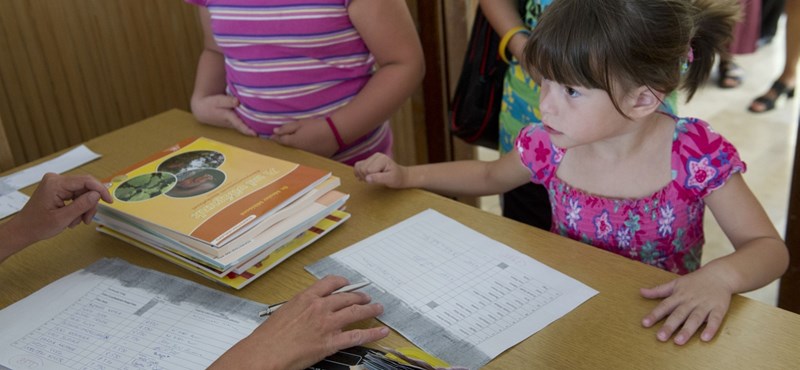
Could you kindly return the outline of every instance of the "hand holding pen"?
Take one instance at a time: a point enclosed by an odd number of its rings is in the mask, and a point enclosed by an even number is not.
[[[370,303],[371,297],[361,292],[332,293],[348,285],[348,280],[339,276],[328,276],[316,282],[284,304],[248,336],[227,352],[211,366],[212,369],[241,368],[247,366],[239,366],[243,360],[254,364],[273,363],[275,368],[288,369],[303,369],[342,349],[378,340],[387,336],[390,331],[384,326],[360,329],[344,330],[351,324],[378,316],[383,312],[383,306],[377,303]],[[254,357],[254,353],[260,354]]]

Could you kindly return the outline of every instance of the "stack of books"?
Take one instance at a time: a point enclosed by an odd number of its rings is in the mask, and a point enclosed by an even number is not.
[[[114,176],[107,184],[114,199],[112,204],[100,203],[95,217],[99,231],[120,239],[219,283],[240,289],[285,259],[304,248],[349,218],[349,214],[343,211],[348,195],[335,190],[340,184],[340,180],[326,171],[248,151],[223,143],[200,137],[187,140],[162,151]]]

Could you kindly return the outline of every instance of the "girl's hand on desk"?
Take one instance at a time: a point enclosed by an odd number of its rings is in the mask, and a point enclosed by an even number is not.
[[[665,298],[662,302],[642,320],[642,325],[649,328],[666,317],[666,320],[657,333],[658,340],[665,342],[677,331],[673,341],[679,345],[684,345],[705,322],[705,327],[701,334],[700,339],[707,342],[714,338],[728,310],[733,290],[721,275],[716,273],[714,267],[710,264],[701,269],[673,280],[668,283],[652,288],[641,288],[641,294],[646,298],[654,299]]]
[[[247,136],[256,136],[256,133],[243,122],[233,110],[239,103],[235,97],[224,95],[212,95],[207,97],[193,98],[191,104],[191,108],[194,115],[197,120],[203,123],[215,126],[234,129]]]
[[[354,167],[355,176],[360,180],[372,184],[378,184],[393,188],[401,188],[405,187],[407,172],[406,168],[399,165],[387,156],[381,153],[376,153],[367,159],[356,163]]]
[[[304,120],[287,123],[275,129],[272,134],[271,138],[283,145],[292,147],[310,152],[325,157],[332,157],[339,150],[337,142],[331,130],[324,119],[312,119],[310,120]]]

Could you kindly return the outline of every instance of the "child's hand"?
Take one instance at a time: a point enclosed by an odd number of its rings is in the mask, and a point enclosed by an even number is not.
[[[282,125],[274,130],[271,138],[276,141],[284,145],[300,149],[327,157],[331,157],[339,150],[338,145],[334,136],[324,119],[313,119],[293,122]]]
[[[367,159],[357,162],[354,167],[354,171],[357,178],[362,181],[373,184],[380,184],[392,188],[401,188],[405,187],[405,180],[407,173],[406,168],[399,165],[386,155],[381,153],[376,153]]]
[[[733,290],[726,281],[714,272],[713,267],[707,266],[702,269],[678,278],[667,283],[653,288],[641,288],[641,294],[646,298],[654,299],[665,298],[662,302],[642,320],[643,327],[650,327],[667,316],[667,319],[657,333],[658,340],[665,342],[680,328],[674,338],[674,343],[684,345],[705,322],[705,327],[700,337],[702,341],[710,341],[716,334],[729,307]]]
[[[234,129],[247,136],[256,136],[256,133],[245,124],[236,114],[233,110],[239,103],[235,97],[224,95],[213,95],[205,97],[192,99],[192,111],[198,121],[210,125]]]

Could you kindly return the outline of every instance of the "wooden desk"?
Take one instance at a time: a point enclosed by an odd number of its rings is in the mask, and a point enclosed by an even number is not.
[[[268,141],[245,137],[231,130],[218,129],[196,123],[190,113],[174,110],[86,142],[87,146],[104,157],[78,169],[73,173],[87,173],[103,178],[187,137],[204,136],[273,156],[331,170],[342,179],[341,189],[352,195],[347,207],[353,216],[340,227],[252,283],[241,291],[226,289],[136,248],[101,234],[90,227],[79,227],[27,248],[0,265],[0,281],[4,282],[0,297],[0,308],[23,298],[59,278],[91,264],[101,257],[118,257],[138,265],[168,273],[246,298],[267,303],[287,299],[313,282],[313,278],[303,267],[428,208],[432,208],[581,281],[599,291],[597,295],[564,317],[509,350],[488,364],[487,369],[669,368],[782,369],[800,367],[800,315],[736,295],[721,331],[712,343],[702,343],[696,336],[685,346],[657,342],[654,330],[641,328],[640,321],[658,302],[640,298],[638,288],[663,283],[675,277],[670,273],[479,210],[431,193],[417,190],[399,191],[364,185],[354,178],[350,167],[307,153],[286,148]],[[408,342],[396,333],[379,344],[392,347],[407,346]]]

